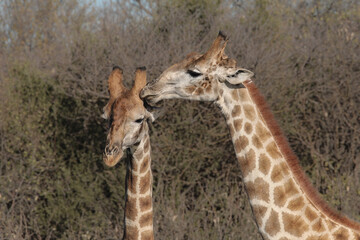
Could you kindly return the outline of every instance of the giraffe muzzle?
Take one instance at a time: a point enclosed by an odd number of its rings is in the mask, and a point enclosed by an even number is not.
[[[115,145],[108,145],[105,147],[105,151],[103,157],[103,161],[104,161],[106,165],[111,167],[115,165],[119,162],[123,155],[123,151],[121,150],[119,146]]]
[[[115,155],[119,152],[119,148],[117,146],[113,146],[107,145],[105,149],[105,154],[108,155]]]
[[[144,94],[141,96],[144,101],[147,105],[148,107],[152,107],[149,109],[152,110],[151,108],[157,108],[161,107],[161,104],[162,102],[157,95],[146,95]]]

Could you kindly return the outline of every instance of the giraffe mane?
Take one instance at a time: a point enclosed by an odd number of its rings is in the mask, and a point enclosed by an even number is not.
[[[350,219],[340,213],[329,206],[327,202],[322,199],[317,190],[313,185],[303,170],[299,162],[298,158],[292,150],[285,136],[282,132],[279,126],[266,102],[264,98],[260,92],[255,85],[255,84],[250,81],[245,81],[244,84],[248,90],[251,98],[255,103],[259,110],[266,124],[274,138],[276,143],[278,146],[287,163],[297,182],[308,198],[314,205],[317,208],[335,222],[339,222],[346,226],[360,232],[360,223]]]

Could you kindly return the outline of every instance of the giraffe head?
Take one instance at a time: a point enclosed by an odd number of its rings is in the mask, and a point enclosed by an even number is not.
[[[141,93],[141,97],[146,99],[149,104],[153,105],[164,99],[180,98],[185,99],[209,101],[214,101],[218,99],[219,93],[219,89],[224,85],[233,88],[243,87],[242,83],[252,77],[253,73],[250,71],[236,66],[236,61],[226,56],[224,52],[228,39],[221,31],[208,50],[205,54],[193,53],[189,54],[184,60],[171,66],[161,74],[159,78],[152,82],[148,83]]]
[[[107,137],[107,142],[103,159],[106,165],[113,166],[120,160],[124,153],[124,150],[140,142],[148,128],[146,121],[149,119],[154,120],[152,114],[148,112],[139,96],[141,90],[146,84],[146,70],[144,67],[136,69],[134,86],[129,91],[123,84],[123,74],[121,69],[115,66],[108,80],[108,86],[110,94],[110,100],[104,108],[104,114],[101,116],[110,120],[110,128]]]

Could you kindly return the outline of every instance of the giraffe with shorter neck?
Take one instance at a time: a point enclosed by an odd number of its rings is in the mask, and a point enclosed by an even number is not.
[[[153,105],[161,100],[177,98],[194,100],[213,101],[221,108],[229,128],[237,158],[240,165],[246,190],[259,231],[264,239],[292,240],[293,239],[320,240],[360,239],[360,224],[341,215],[333,210],[320,198],[301,168],[296,157],[292,151],[263,98],[251,80],[253,73],[245,69],[236,67],[236,61],[227,57],[224,52],[228,38],[220,32],[210,48],[205,54],[191,53],[183,61],[172,66],[163,72],[158,79],[147,84],[140,96]]]
[[[136,70],[135,83],[131,90],[126,89],[123,84],[123,74],[120,68],[114,67],[108,81],[110,96],[109,102],[104,108],[103,118],[110,118],[110,129],[107,138],[107,143],[103,159],[106,165],[113,166],[117,164],[124,154],[125,150],[133,146],[136,148],[131,160],[127,165],[126,184],[125,218],[125,227],[123,239],[130,240],[149,240],[154,239],[153,228],[152,189],[152,177],[150,151],[150,143],[147,120],[149,119],[153,120],[153,116],[145,108],[142,101],[139,96],[140,91],[146,85],[146,68],[139,68]]]

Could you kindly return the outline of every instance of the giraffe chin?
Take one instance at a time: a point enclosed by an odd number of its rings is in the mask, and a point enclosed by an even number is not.
[[[158,108],[162,107],[163,101],[158,97],[152,96],[148,96],[150,97],[146,97],[144,102],[146,103],[146,107],[150,107],[150,111],[151,110],[152,110],[151,108]]]
[[[114,166],[119,162],[123,155],[124,154],[123,151],[121,151],[117,154],[113,155],[108,155],[104,154],[103,159],[104,162],[107,166],[112,167]]]

